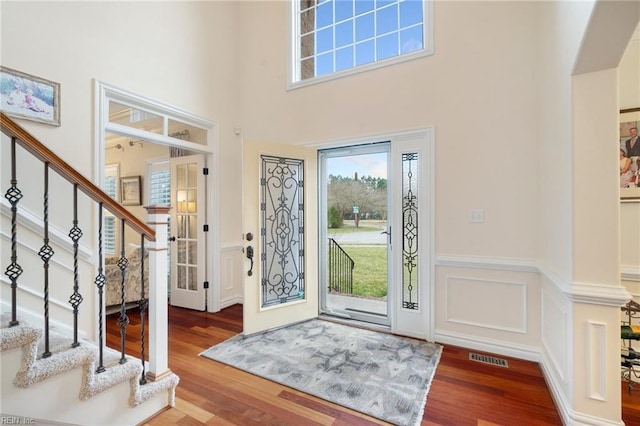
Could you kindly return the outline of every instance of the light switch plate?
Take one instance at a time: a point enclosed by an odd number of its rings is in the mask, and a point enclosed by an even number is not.
[[[482,209],[470,209],[468,219],[469,223],[483,223],[484,221],[484,210]]]

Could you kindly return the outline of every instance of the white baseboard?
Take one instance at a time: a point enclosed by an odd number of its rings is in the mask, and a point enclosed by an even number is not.
[[[511,342],[506,342],[468,335],[442,330],[436,330],[435,335],[435,341],[442,344],[446,344],[507,356],[536,362],[540,362],[540,349],[536,347],[524,345],[518,345]]]
[[[223,309],[227,307],[231,306],[235,304],[243,304],[243,297],[239,296],[235,296],[237,297],[228,298],[228,299],[221,300],[220,305],[220,309]]]

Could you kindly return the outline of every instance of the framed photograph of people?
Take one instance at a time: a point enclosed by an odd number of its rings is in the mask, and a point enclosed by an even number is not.
[[[60,127],[60,84],[2,66],[0,66],[0,109],[11,117],[29,120]]]
[[[129,206],[138,206],[142,204],[142,200],[141,195],[142,195],[141,186],[141,176],[135,176],[123,177],[120,179],[121,185],[121,201],[122,205]]]
[[[640,201],[640,139],[638,135],[638,129],[640,126],[640,107],[620,110],[620,137],[619,144],[620,166],[620,192],[622,201]]]

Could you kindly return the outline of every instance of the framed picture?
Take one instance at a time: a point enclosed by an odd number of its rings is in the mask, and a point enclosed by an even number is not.
[[[640,107],[620,110],[620,138],[619,142],[620,156],[620,192],[622,201],[640,201],[640,139],[638,136],[638,129],[640,126]]]
[[[0,109],[10,116],[29,120],[60,127],[60,84],[5,67],[0,65]]]
[[[141,192],[141,176],[130,176],[128,177],[123,177],[120,179],[121,185],[121,201],[122,205],[129,206],[138,206],[142,204]]]

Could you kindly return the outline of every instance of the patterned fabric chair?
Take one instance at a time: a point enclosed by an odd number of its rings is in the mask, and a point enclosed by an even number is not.
[[[140,246],[133,244],[128,244],[125,248],[125,255],[129,263],[126,271],[125,280],[125,303],[138,302],[141,298],[142,283],[141,280],[141,253]],[[105,257],[105,273],[106,279],[105,292],[106,306],[118,305],[121,304],[121,272],[117,264],[120,255],[114,255]],[[144,272],[145,298],[148,298],[149,290],[149,283],[148,278],[149,274],[148,257],[148,251],[145,251],[144,262]]]

